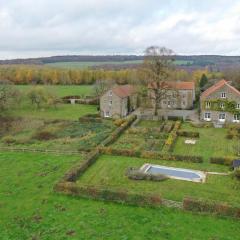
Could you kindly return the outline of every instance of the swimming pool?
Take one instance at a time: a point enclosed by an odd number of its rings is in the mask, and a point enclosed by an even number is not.
[[[170,178],[181,180],[197,182],[205,182],[206,176],[206,175],[204,172],[200,171],[185,169],[181,168],[176,168],[163,166],[159,165],[146,164],[141,168],[145,173],[156,174],[162,174],[167,176]]]

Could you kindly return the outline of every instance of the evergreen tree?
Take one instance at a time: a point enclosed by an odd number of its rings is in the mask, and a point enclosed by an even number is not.
[[[206,75],[204,74],[202,74],[202,76],[200,80],[199,86],[201,87],[199,88],[203,88],[208,82],[208,79]]]

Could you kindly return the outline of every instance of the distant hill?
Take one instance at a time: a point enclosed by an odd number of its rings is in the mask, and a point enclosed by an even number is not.
[[[4,60],[0,60],[0,65],[25,64],[44,65],[48,65],[53,67],[68,68],[102,68],[111,69],[132,68],[138,66],[143,60],[143,56],[133,55],[104,55],[100,56],[86,55],[67,55],[65,56],[60,56],[44,57],[36,58],[20,59]],[[219,71],[227,68],[231,68],[240,67],[240,56],[231,56],[209,55],[202,55],[182,56],[178,55],[180,56],[176,56],[176,65],[180,66],[180,68],[189,69],[189,70],[199,68],[207,67],[215,71]]]

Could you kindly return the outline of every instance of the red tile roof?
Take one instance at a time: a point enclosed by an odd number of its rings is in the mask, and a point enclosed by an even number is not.
[[[114,87],[112,90],[113,94],[114,93],[121,98],[123,98],[133,95],[135,92],[136,94],[136,92],[135,88],[131,85],[122,85],[120,86]]]
[[[240,95],[240,93],[237,89],[232,86],[224,79],[221,80],[209,88],[201,94],[201,98],[204,97],[208,97],[208,96],[221,88],[226,85],[231,91],[236,93],[236,94]]]
[[[167,88],[171,89],[184,90],[193,90],[195,89],[195,85],[194,82],[168,82],[164,83],[164,82],[160,84],[160,89],[162,85],[162,88],[167,89]],[[153,82],[147,86],[150,88],[157,88],[157,86],[156,82]]]

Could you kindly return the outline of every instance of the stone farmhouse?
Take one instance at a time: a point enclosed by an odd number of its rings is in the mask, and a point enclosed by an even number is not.
[[[130,113],[134,111],[137,107],[137,93],[135,89],[132,85],[123,85],[119,86],[116,86],[104,93],[100,98],[100,109],[101,115],[102,117],[111,118],[120,118],[125,117]]]
[[[182,109],[184,110],[193,109],[196,96],[195,95],[195,86],[194,82],[170,82],[161,84],[161,86],[157,87],[157,84],[153,82],[153,83],[149,84],[148,88],[149,90],[149,97],[150,99],[154,98],[154,93],[157,88],[159,88],[159,90],[163,92],[162,97],[158,104],[157,108],[160,109]],[[156,101],[152,100],[152,105],[154,105]]]
[[[226,80],[221,80],[205,91],[201,94],[200,99],[200,120],[207,121],[222,124],[226,122],[231,123],[240,123],[240,92],[235,88]]]

